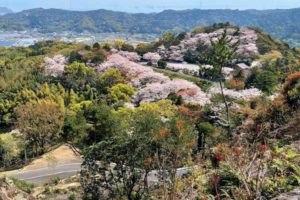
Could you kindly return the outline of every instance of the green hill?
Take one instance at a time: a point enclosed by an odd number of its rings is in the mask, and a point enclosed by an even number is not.
[[[132,14],[105,10],[83,11],[71,11],[55,9],[44,9],[39,8],[28,10],[17,13],[9,14],[0,17],[0,30],[23,30],[36,29],[41,32],[53,32],[72,31],[81,32],[85,31],[96,32],[116,32],[139,33],[160,33],[168,31],[180,32],[189,30],[197,25],[203,26],[221,22],[229,22],[241,26],[247,26],[258,27],[278,38],[289,40],[296,40],[300,38],[300,23],[298,19],[300,18],[300,9],[274,10],[265,10],[261,11],[255,10],[246,10],[242,11],[238,10],[184,10],[180,11],[168,10],[159,13],[143,14]]]

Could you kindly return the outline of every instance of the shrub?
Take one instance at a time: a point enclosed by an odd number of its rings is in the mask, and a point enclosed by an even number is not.
[[[68,199],[71,200],[76,200],[76,196],[73,192],[69,197]]]
[[[0,134],[0,167],[5,167],[3,168],[10,167],[22,162],[20,156],[24,149],[23,141],[18,135],[10,134],[11,133],[7,133],[5,134]]]
[[[284,96],[287,103],[292,107],[298,107],[300,102],[300,71],[292,74],[287,77],[285,83],[283,87],[283,91],[282,92]]]
[[[41,154],[45,152],[48,148],[60,139],[60,135],[61,129],[64,123],[64,114],[60,106],[56,103],[50,100],[43,100],[36,102],[29,102],[24,105],[18,106],[15,111],[17,121],[16,122],[16,126],[22,133],[25,140],[31,143],[32,147],[32,151],[34,148],[37,154]]]
[[[45,194],[50,194],[51,192],[51,190],[49,186],[47,185],[46,185],[43,192]]]
[[[94,69],[87,66],[83,63],[82,63],[75,62],[65,67],[65,76],[66,86],[70,88],[76,89],[82,89],[86,87],[89,83],[91,83],[96,75]]]
[[[184,101],[181,95],[178,96],[176,93],[173,92],[168,95],[167,99],[171,100],[175,105],[181,105],[185,102]]]
[[[33,191],[34,185],[30,183],[24,182],[26,181],[19,180],[15,178],[12,178],[12,180],[15,186],[19,189],[27,193],[32,193]]]
[[[58,177],[54,177],[56,178],[52,178],[51,181],[54,185],[58,185],[59,181],[60,183],[60,178]]]
[[[199,60],[197,60],[198,58],[195,52],[190,51],[192,50],[187,50],[187,51],[184,55],[184,61],[188,62],[189,63],[195,63]]]
[[[226,86],[230,89],[232,89],[241,90],[245,88],[245,82],[242,80],[236,79],[232,79],[226,82]]]
[[[97,89],[101,92],[107,93],[109,88],[110,88],[115,85],[120,83],[124,83],[125,81],[125,79],[120,71],[121,70],[119,70],[115,68],[111,68],[109,69],[100,75],[97,79]]]
[[[121,50],[124,51],[132,52],[136,49],[133,48],[135,47],[129,44],[125,43],[121,46]]]
[[[105,57],[103,53],[100,53],[100,54],[94,57],[91,61],[93,63],[101,63],[105,61]]]
[[[137,90],[130,85],[126,84],[118,84],[114,86],[110,89],[110,95],[112,99],[113,102],[117,102],[121,101],[128,102],[132,96],[136,91]]]
[[[108,43],[104,43],[103,45],[102,43],[102,48],[107,51],[110,51],[111,49],[111,45]]]
[[[84,49],[90,51],[91,50],[91,46],[89,45],[85,45]]]
[[[97,42],[93,44],[93,48],[96,49],[100,49],[101,47],[99,43]]]
[[[254,69],[251,74],[247,79],[246,81],[246,85],[248,88],[253,87],[257,88],[263,91],[264,92],[271,93],[275,87],[277,83],[277,76],[274,72],[268,71],[259,71],[256,69]]]
[[[191,35],[196,35],[200,33],[203,33],[204,32],[203,28],[199,27],[201,26],[198,26],[194,27],[191,33],[193,34]]]
[[[74,61],[81,62],[82,61],[82,57],[78,52],[74,51],[73,50],[70,54],[69,61],[71,63],[76,62]]]
[[[149,44],[141,43],[137,45],[136,48],[136,52],[140,55],[142,55],[155,50],[153,44]]]
[[[214,133],[215,131],[215,127],[211,124],[208,122],[201,122],[199,125],[199,131],[200,131],[206,134],[206,135],[210,135]]]
[[[156,46],[164,45],[164,46],[168,48],[168,47],[178,45],[180,43],[180,39],[181,39],[183,35],[179,35],[178,38],[172,33],[171,32],[167,32],[163,34],[163,35],[156,44]]]
[[[263,191],[262,192],[264,196],[268,199],[270,199],[276,195],[293,190],[300,187],[300,179],[299,158],[299,154],[297,149],[298,143],[294,144],[285,146],[281,148],[275,148],[275,152],[273,152],[274,156],[274,163],[270,166],[268,176],[263,187]]]
[[[165,69],[167,66],[167,62],[163,60],[159,60],[157,64],[158,66],[158,68]]]
[[[215,132],[216,130],[214,126],[208,122],[202,122],[195,127],[197,127],[198,135],[198,150],[200,151],[204,151],[207,141],[206,142],[207,138],[208,137],[212,136]]]

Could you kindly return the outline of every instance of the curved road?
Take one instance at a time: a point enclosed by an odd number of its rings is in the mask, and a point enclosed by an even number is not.
[[[52,178],[57,178],[64,179],[72,176],[80,172],[81,168],[81,163],[70,163],[68,164],[63,164],[50,167],[47,167],[33,170],[21,171],[17,173],[10,174],[9,176],[14,178],[38,185],[42,185],[42,184],[51,182]],[[158,176],[158,170],[154,170],[149,173],[148,177],[148,181],[153,182],[157,182],[159,181]],[[180,177],[188,173],[191,169],[192,168],[180,168],[178,169],[177,170],[177,176]]]
[[[67,178],[74,175],[79,172],[81,167],[81,163],[70,163],[68,164],[62,164],[54,166],[51,166],[43,168],[33,170],[21,171],[8,175],[11,177],[17,178],[17,179],[32,183],[38,185],[46,183],[50,181],[54,178],[58,178],[62,179]]]

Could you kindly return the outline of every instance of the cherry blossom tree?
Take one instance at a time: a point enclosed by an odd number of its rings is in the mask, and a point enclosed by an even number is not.
[[[116,68],[120,70],[127,78],[131,80],[131,85],[139,89],[139,90],[132,100],[137,104],[147,102],[151,102],[167,98],[170,93],[178,93],[180,90],[180,96],[182,96],[183,100],[187,102],[203,105],[210,103],[208,96],[196,85],[188,81],[179,79],[171,80],[164,75],[153,71],[153,69],[131,61],[117,54],[112,54],[106,62],[98,66],[96,70],[100,74],[111,68]]]
[[[182,62],[185,54],[189,51],[197,51],[198,46],[200,45],[207,49],[211,49],[211,41],[216,43],[222,35],[225,29],[220,29],[210,33],[202,33],[194,34],[188,33],[185,37],[180,43],[179,45],[167,48],[164,46],[160,46],[158,49],[158,54],[165,59],[172,61],[178,62]],[[238,56],[244,59],[252,58],[259,55],[258,49],[256,43],[258,37],[256,32],[254,30],[247,28],[242,28],[238,30],[234,28],[227,28],[226,30],[228,39],[230,39],[233,44],[237,42],[239,43],[237,52]]]
[[[135,96],[134,101],[139,104],[141,103],[157,101],[161,99],[166,99],[170,93],[177,93],[182,96],[183,100],[187,103],[193,103],[201,105],[205,105],[210,103],[210,101],[207,95],[203,92],[202,92],[200,88],[194,84],[188,81],[179,79],[174,79],[174,80],[163,83],[154,83],[146,85],[146,87],[141,89]],[[189,91],[193,90],[192,91],[194,92],[187,92]]]
[[[139,62],[141,58],[141,56],[139,56],[136,52],[120,51],[119,50],[118,54],[121,55],[121,56],[126,58],[130,61],[137,62]]]
[[[227,96],[231,98],[244,100],[248,100],[253,98],[261,96],[263,93],[263,92],[256,88],[252,88],[238,91],[234,90],[228,89],[225,88],[223,91],[225,96]],[[210,96],[217,94],[221,94],[221,91],[219,87],[212,87],[209,92]]]
[[[158,73],[153,71],[151,72],[147,72],[140,74],[137,78],[132,80],[131,82],[133,85],[134,86],[138,88],[144,87],[145,85],[155,83],[164,83],[170,80],[169,78],[160,73]]]
[[[151,52],[147,53],[143,55],[143,59],[152,63],[157,63],[161,58],[161,57],[158,53],[154,53]]]
[[[52,58],[47,57],[44,59],[45,65],[45,73],[48,75],[53,76],[55,77],[63,74],[65,66],[66,66],[67,62],[67,58],[65,56],[61,55],[57,55]]]

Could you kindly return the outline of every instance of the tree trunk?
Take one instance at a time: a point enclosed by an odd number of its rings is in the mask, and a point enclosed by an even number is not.
[[[198,152],[202,152],[202,156],[204,156],[205,152],[205,134],[203,133],[198,132]]]
[[[171,172],[171,178],[170,176],[171,182],[171,186],[169,200],[176,200],[176,189],[177,185],[176,180],[176,168],[174,173],[173,169]]]
[[[27,148],[25,144],[24,153],[25,164],[27,164],[28,160],[27,155]]]
[[[219,83],[221,91],[221,93],[225,107],[226,113],[227,126],[228,124],[227,129],[228,133],[226,134],[228,134],[228,138],[231,138],[232,136],[232,132],[230,123],[230,119],[229,108],[226,98],[224,94],[222,82],[220,79]]]
[[[144,181],[144,193],[148,194],[149,193],[148,180],[148,171],[145,172]]]

